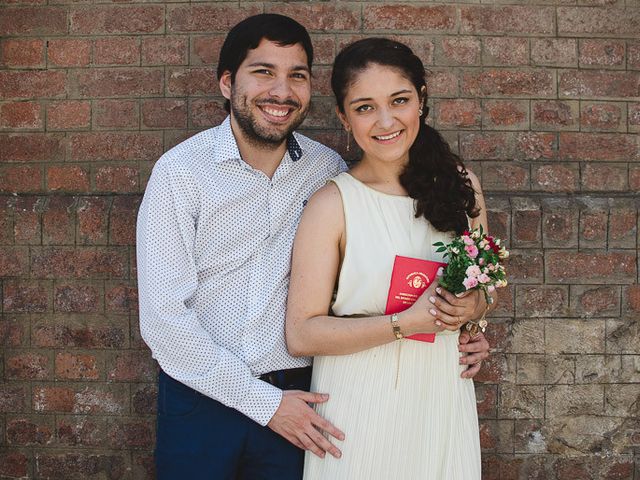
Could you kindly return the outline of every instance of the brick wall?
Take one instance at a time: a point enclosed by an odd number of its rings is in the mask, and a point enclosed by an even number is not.
[[[283,12],[299,19],[311,29],[317,52],[314,105],[304,130],[344,153],[345,137],[339,130],[328,83],[332,58],[341,45],[366,34],[393,35],[411,45],[429,67],[431,119],[483,180],[493,233],[507,239],[512,250],[511,279],[489,332],[496,350],[477,384],[485,479],[640,479],[640,295],[637,260],[640,175],[640,5],[637,0],[512,0],[444,2],[228,2],[125,4],[58,0],[0,0],[0,346],[0,478],[152,478],[156,368],[138,334],[135,278],[135,214],[151,168],[161,153],[191,134],[217,123],[225,116],[214,76],[217,53],[227,29],[245,16],[264,11]]]

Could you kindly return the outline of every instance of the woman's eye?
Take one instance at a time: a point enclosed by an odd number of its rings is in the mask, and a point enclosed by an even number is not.
[[[406,104],[409,100],[408,98],[404,97],[397,97],[399,98],[395,98],[393,102],[395,104]]]
[[[373,107],[369,105],[361,105],[355,108],[356,113],[357,112],[364,112],[369,111],[373,109]]]

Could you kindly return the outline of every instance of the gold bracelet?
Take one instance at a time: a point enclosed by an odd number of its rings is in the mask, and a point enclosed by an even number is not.
[[[402,332],[401,331],[398,321],[398,315],[399,314],[395,313],[390,316],[390,321],[393,332],[397,340],[404,338],[404,336]]]
[[[484,311],[481,317],[476,321],[471,320],[467,323],[465,328],[470,334],[471,338],[475,338],[480,332],[480,331],[484,334],[488,325],[488,323],[485,317],[487,313],[491,303],[487,303]]]

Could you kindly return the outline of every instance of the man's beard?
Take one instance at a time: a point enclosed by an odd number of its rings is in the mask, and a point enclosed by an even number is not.
[[[247,97],[232,89],[232,93],[230,102],[233,115],[243,134],[246,140],[256,146],[269,149],[274,149],[280,146],[285,140],[304,120],[308,112],[308,106],[304,109],[300,109],[300,104],[292,100],[279,101],[271,100],[264,104],[283,105],[298,109],[298,114],[293,116],[290,123],[285,130],[280,130],[276,128],[270,129],[259,123],[250,107]]]

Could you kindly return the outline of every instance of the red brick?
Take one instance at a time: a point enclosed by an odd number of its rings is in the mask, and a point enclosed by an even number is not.
[[[144,384],[136,386],[132,385],[132,409],[134,413],[147,415],[150,414],[155,414],[157,410],[157,399],[158,391],[157,386],[155,384]]]
[[[108,422],[108,441],[112,448],[144,448],[148,449],[153,447],[155,440],[153,426],[153,421],[146,419],[110,419]]]
[[[627,65],[629,69],[640,69],[640,42],[627,42]]]
[[[618,316],[620,309],[620,292],[619,287],[605,286],[588,286],[572,285],[571,290],[571,315],[582,317]]]
[[[487,34],[510,33],[554,34],[554,9],[549,7],[505,6],[462,6],[461,11],[461,33]]]
[[[560,73],[559,82],[559,95],[565,97],[575,97],[586,98],[601,97],[624,98],[637,97],[640,93],[640,72],[595,71],[585,70],[574,70]]]
[[[592,160],[615,161],[634,161],[640,159],[640,152],[638,148],[638,137],[634,135],[599,133],[560,133],[560,149],[559,153],[560,157],[569,160],[576,160],[585,161]]]
[[[0,454],[0,475],[10,478],[27,478],[29,469],[29,462],[25,454],[19,452],[3,451]]]
[[[125,478],[127,469],[127,461],[123,455],[111,454],[69,453],[36,453],[36,470],[38,478],[101,478],[118,479]]]
[[[223,102],[206,98],[198,98],[194,99],[190,99],[189,115],[190,115],[189,122],[190,126],[194,128],[212,127],[221,123],[227,115],[227,113],[223,106]]]
[[[538,209],[528,209],[531,207],[535,208],[535,205],[528,206],[522,204],[520,207],[516,207],[513,216],[512,233],[513,247],[534,247],[541,246],[541,211]]]
[[[54,433],[51,425],[47,418],[38,417],[34,417],[33,420],[28,418],[16,418],[7,422],[6,433],[7,431],[7,439],[9,444],[26,446],[31,445],[45,445],[50,444],[53,440]]]
[[[0,249],[0,271],[3,277],[22,276],[27,276],[29,271],[28,264],[28,248],[24,247],[2,246]]]
[[[32,247],[31,260],[31,268],[32,276],[39,278],[121,278],[127,274],[128,261],[125,251],[120,248],[98,248],[78,247],[74,248],[62,247],[45,247],[36,249]]]
[[[181,99],[174,99],[166,98],[164,99],[156,99],[144,100],[142,103],[142,125],[149,128],[186,128],[187,124],[187,105],[185,100]]]
[[[228,5],[180,5],[178,6],[169,6],[167,13],[167,32],[206,32],[217,31],[226,32],[233,26],[245,18],[262,12],[262,6],[237,7]]]
[[[121,349],[126,346],[126,341],[129,335],[128,330],[123,327],[112,325],[58,324],[48,323],[34,326],[32,334],[32,345],[39,347],[70,348],[89,348],[112,349]],[[65,322],[67,322],[67,317],[65,316]]]
[[[44,67],[44,42],[39,39],[7,39],[0,42],[0,65],[8,67]]]
[[[89,40],[77,39],[53,39],[48,41],[48,60],[50,65],[61,67],[86,66],[91,62],[91,43]]]
[[[126,285],[118,284],[106,288],[105,297],[105,306],[107,312],[116,313],[123,313],[138,312],[138,292],[136,287]]]
[[[588,39],[580,41],[580,67],[613,67],[618,66],[623,68],[625,60],[625,43],[622,41]]]
[[[29,133],[19,134],[0,134],[0,162],[24,162],[55,161],[64,159],[63,136],[59,134]]]
[[[510,383],[515,380],[511,377],[515,377],[515,356],[509,356],[499,353],[494,353],[485,360],[479,373],[474,379],[474,381],[491,384],[502,383]]]
[[[186,95],[204,95],[211,96],[219,93],[219,88],[214,68],[191,68],[189,69],[169,69],[168,76],[168,94],[179,96]]]
[[[100,38],[95,40],[94,49],[94,64],[99,65],[135,65],[140,63],[140,49],[139,40],[134,37],[108,37],[106,38]]]
[[[40,104],[33,102],[11,102],[0,104],[0,129],[42,129],[43,123]]]
[[[76,203],[74,198],[69,196],[64,196],[52,195],[47,200],[46,206],[42,216],[42,232],[43,244],[56,244],[58,245],[75,243],[75,211]]]
[[[640,13],[635,9],[627,9],[604,7],[557,7],[558,34],[564,36],[583,36],[592,37],[601,35],[605,36],[620,37],[633,36],[637,34],[638,26],[640,22]]]
[[[544,97],[553,95],[555,91],[555,83],[553,74],[549,71],[543,70],[487,70],[483,71],[463,72],[461,91],[467,95],[492,97],[501,96],[519,96]]]
[[[79,202],[77,211],[78,219],[78,243],[83,244],[106,244],[108,236],[108,213],[112,202],[108,198],[102,197],[82,197]]]
[[[628,119],[629,131],[636,132],[640,131],[640,103],[628,103]]]
[[[516,303],[517,315],[523,317],[549,317],[556,318],[559,316],[566,316],[569,308],[569,294],[568,287],[562,286],[552,286],[542,285],[538,286],[526,285],[518,285],[516,288]]]
[[[42,168],[39,166],[0,166],[0,192],[7,193],[19,193],[34,192],[42,190]]]
[[[479,418],[496,418],[497,400],[497,385],[482,385],[482,384],[476,387],[476,401]]]
[[[123,165],[121,166],[114,166],[100,167],[96,173],[95,180],[96,190],[103,191],[125,193],[139,192],[139,172],[136,167]]]
[[[113,205],[110,211],[110,245],[135,245],[136,235],[136,222],[139,205],[142,197],[134,196],[125,196],[123,197],[116,197],[113,202]]]
[[[531,59],[533,64],[548,66],[558,66],[573,67],[577,66],[578,61],[577,50],[577,43],[575,39],[546,38],[548,39],[531,39]]]
[[[332,65],[336,54],[336,41],[333,35],[320,34],[311,36],[314,49],[314,65]],[[420,35],[420,39],[424,39]],[[193,56],[192,56],[192,63],[194,58]],[[215,58],[215,62],[217,62],[217,58]]]
[[[102,311],[102,287],[97,285],[59,283],[55,285],[54,294],[54,312],[90,313]]]
[[[560,192],[573,192],[578,191],[579,179],[580,174],[578,164],[565,163],[563,164],[554,164],[532,165],[532,189],[537,190],[559,193]]]
[[[70,161],[94,161],[115,160],[119,161],[134,160],[156,160],[162,153],[162,137],[155,133],[100,133],[93,132],[73,134],[69,137],[70,151]]]
[[[26,337],[25,332],[25,328],[20,320],[10,319],[4,320],[0,318],[0,345],[4,347],[17,347],[23,345]]]
[[[509,280],[513,284],[526,283],[542,283],[543,279],[543,266],[546,261],[546,256],[544,261],[541,253],[537,250],[511,250],[511,254],[508,262]]]
[[[164,26],[164,7],[159,5],[138,5],[134,6],[100,6],[80,7],[73,9],[70,13],[70,30],[72,34],[85,34],[89,35],[131,33],[162,33]]]
[[[124,412],[127,405],[127,390],[112,385],[106,386],[98,386],[83,384],[77,388],[44,386],[33,388],[33,410],[40,412],[87,413],[106,413],[115,414]]]
[[[630,313],[637,312],[635,313],[640,313],[640,285],[630,285],[625,287],[624,288],[624,296],[625,300],[624,305],[624,311]]]
[[[635,248],[636,244],[637,228],[637,211],[633,205],[627,205],[626,207],[614,208],[610,209],[608,236],[608,248]]]
[[[593,163],[585,165],[582,171],[582,189],[586,191],[625,191],[628,189],[627,178],[627,164],[611,164]]]
[[[439,129],[468,128],[479,128],[481,121],[481,110],[479,100],[463,99],[454,99],[452,100],[440,100],[436,102],[435,116]]]
[[[58,352],[55,358],[55,373],[57,379],[74,380],[97,380],[100,376],[97,364],[97,360],[95,355],[87,354],[78,354],[63,352]]]
[[[640,191],[640,166],[630,166],[629,173],[629,189],[632,191]]]
[[[487,100],[483,102],[483,109],[482,124],[484,129],[497,129],[524,130],[528,129],[528,102],[524,101],[500,100]]]
[[[580,243],[582,247],[592,248],[605,247],[607,230],[608,214],[607,207],[603,206],[599,209],[597,205],[592,205],[589,209],[581,211],[580,218]]]
[[[218,63],[218,56],[225,38],[223,35],[207,35],[205,36],[198,36],[192,37],[191,44],[191,65],[212,65]],[[314,51],[315,49],[315,42],[314,44]]]
[[[611,251],[604,252],[587,252],[547,251],[545,255],[546,273],[546,281],[556,283],[576,283],[589,284],[600,283],[604,277],[611,283],[633,283],[636,277],[636,257],[635,253]]]
[[[15,98],[23,98],[27,99],[40,98],[52,98],[64,96],[66,87],[66,73],[59,71],[0,71],[0,98],[6,99]]]
[[[49,129],[56,130],[60,130],[86,128],[90,126],[91,110],[90,101],[70,100],[60,101],[50,103],[47,108],[47,125]]]
[[[89,416],[64,416],[56,415],[57,426],[56,429],[59,443],[72,446],[101,446],[105,444],[106,438],[106,431],[103,420]]]
[[[483,186],[488,191],[528,191],[530,188],[530,180],[529,167],[520,163],[512,162],[484,162],[482,169]]]
[[[49,311],[49,293],[50,287],[45,283],[40,283],[32,281],[9,281],[5,279],[3,283],[3,308],[4,312],[28,313],[43,313]]]
[[[3,6],[3,11],[0,17],[0,37],[7,36],[40,35],[59,35],[67,33],[67,16],[65,8],[51,7],[7,7]]]
[[[484,47],[483,58],[483,64],[488,66],[495,65],[527,65],[529,62],[529,46],[527,38],[507,37],[488,37],[483,40]]]
[[[140,381],[153,382],[157,374],[155,363],[151,357],[151,353],[147,350],[139,351],[138,350],[127,351],[119,352],[112,361],[106,378],[110,381],[136,382]]]
[[[51,377],[51,367],[48,356],[32,352],[28,352],[16,353],[12,355],[7,352],[5,362],[5,370],[7,378],[14,380],[42,380]]]
[[[542,229],[543,243],[546,248],[578,248],[578,236],[579,214],[578,210],[574,206],[554,200],[550,200],[543,206],[543,214]]]
[[[142,65],[157,65],[161,66],[168,65],[185,65],[189,63],[188,58],[188,38],[175,36],[173,37],[164,37],[159,37],[143,38],[141,46]],[[215,55],[217,64],[217,55],[219,48],[210,54]],[[199,38],[205,37],[196,37],[193,42],[198,42]]]
[[[77,166],[71,166],[65,165],[63,166],[52,166],[47,168],[46,178],[47,182],[47,186],[49,190],[54,191],[82,192],[89,191],[90,187],[89,175],[87,169]]]
[[[480,61],[481,45],[478,39],[471,37],[459,37],[442,37],[438,64],[465,65],[477,65]]]
[[[589,102],[581,104],[581,113],[580,122],[583,130],[613,130],[626,129],[625,121],[623,123],[623,117],[626,121],[626,116],[622,117],[626,112],[626,105],[613,103],[596,103]]]
[[[433,6],[403,5],[383,5],[381,6],[369,6],[364,9],[363,26],[364,30],[418,30],[446,32],[454,32],[456,25],[456,7],[443,5]],[[357,27],[356,23],[340,29],[353,29]]]
[[[16,199],[14,214],[14,235],[16,244],[27,244],[36,245],[40,244],[41,234],[41,222],[40,215],[44,202],[43,198],[28,196],[21,196]]]
[[[72,79],[72,90],[82,97],[115,97],[119,96],[130,97],[158,96],[164,94],[164,74],[162,70],[154,69],[111,69],[79,70],[74,73]]]
[[[24,386],[20,386],[3,382],[0,386],[0,413],[13,412],[19,412],[25,410],[25,407],[27,399],[27,390]],[[1,461],[0,465],[2,465]]]
[[[102,128],[113,128],[136,129],[139,124],[139,113],[138,102],[135,100],[97,100],[94,105],[94,126]]]
[[[556,133],[550,133],[522,132],[517,134],[515,140],[516,144],[515,149],[515,158],[519,159],[536,160],[547,160],[555,158],[557,149],[556,140]]]
[[[549,100],[545,101],[536,101],[532,102],[532,126],[537,129],[548,130],[577,130],[579,113],[577,101],[568,101]]]
[[[428,93],[430,97],[450,97],[458,95],[459,91],[457,74],[450,69],[442,70],[431,69],[427,75]]]

